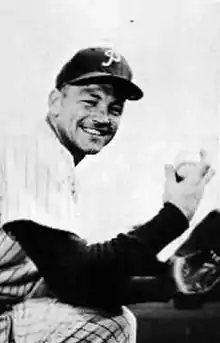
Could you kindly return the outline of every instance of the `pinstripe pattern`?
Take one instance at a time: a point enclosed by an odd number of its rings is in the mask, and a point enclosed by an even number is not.
[[[59,229],[60,228],[70,231],[77,228],[75,212],[75,180],[73,160],[72,156],[62,147],[49,127],[45,124],[39,127],[35,134],[15,137],[4,137],[0,148],[0,200],[1,224],[20,219],[30,219],[39,223]],[[0,231],[0,298],[14,300],[29,294],[40,277],[34,264],[27,258],[19,245],[11,240],[1,229]]]
[[[66,343],[83,342],[134,343],[136,339],[136,319],[127,308],[123,308],[123,315],[115,317],[101,315],[95,311],[72,307],[61,303],[54,299],[45,298],[31,299],[32,295],[42,280],[35,266],[18,244],[12,240],[0,229],[0,309],[2,304],[8,303],[13,304],[12,310],[4,312],[0,317],[0,343],[17,342],[22,343],[49,342]],[[63,148],[48,127],[45,125],[39,128],[38,135],[26,136],[10,139],[1,144],[0,155],[0,198],[1,224],[20,219],[29,219],[44,225],[77,233],[81,236],[80,232],[77,232],[77,225],[75,211],[75,203],[76,189],[73,160],[71,155]]]
[[[55,137],[54,133],[45,125],[38,133],[32,136],[23,136],[16,139],[10,140],[3,147],[0,155],[2,184],[1,189],[2,196],[1,203],[1,224],[18,219],[30,219],[37,222],[57,229],[61,228],[64,230],[70,231],[77,228],[75,210],[75,174],[72,156],[61,145]]]
[[[62,343],[90,342],[97,343],[131,343],[135,342],[134,332],[136,332],[136,322],[134,317],[128,309],[124,307],[122,315],[110,317],[106,314],[99,315],[95,310],[80,308],[74,308],[68,305],[59,303],[55,300],[45,298],[43,299],[31,299],[15,306],[12,313],[6,313],[0,317],[0,342],[3,343],[15,342],[20,343],[47,343],[51,342]]]
[[[0,299],[13,301],[18,301],[18,299],[28,295],[32,290],[36,283],[36,281],[40,279],[40,277],[35,266],[30,259],[29,260],[20,247],[17,243],[12,241],[1,229],[0,232],[0,295]]]

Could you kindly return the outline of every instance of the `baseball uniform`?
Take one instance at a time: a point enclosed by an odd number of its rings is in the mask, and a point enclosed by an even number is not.
[[[21,342],[75,342],[79,341],[110,342],[135,342],[136,330],[136,320],[130,311],[124,307],[122,315],[111,317],[103,315],[91,309],[73,307],[62,303],[54,298],[45,297],[36,299],[35,294],[38,287],[43,281],[35,265],[26,255],[19,244],[10,239],[1,229],[0,234],[0,298],[3,304],[2,309],[3,313],[0,317],[0,341],[5,343],[13,340]],[[0,193],[1,225],[22,219],[31,220],[40,224],[48,226],[58,230],[60,229],[77,233],[77,223],[75,211],[76,191],[75,170],[73,158],[70,154],[60,143],[47,123],[42,123],[33,134],[25,135],[3,139],[0,152]],[[8,308],[9,303],[14,306]]]

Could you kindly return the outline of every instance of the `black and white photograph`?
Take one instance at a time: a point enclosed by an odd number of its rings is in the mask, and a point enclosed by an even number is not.
[[[218,343],[220,339],[220,7],[220,0],[19,0],[0,0],[0,35],[1,39],[0,74],[1,109],[0,118],[0,343],[161,343]]]

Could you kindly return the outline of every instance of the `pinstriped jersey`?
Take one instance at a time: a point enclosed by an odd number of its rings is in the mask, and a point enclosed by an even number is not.
[[[73,158],[69,152],[63,147],[47,123],[38,128],[37,132],[32,135],[25,135],[11,139],[1,150],[0,160],[1,172],[1,199],[0,203],[1,219],[2,224],[21,219],[28,219],[53,228],[76,232],[76,224],[75,201],[76,196],[75,181],[75,170]]]
[[[0,203],[1,225],[13,221],[20,219],[27,219],[56,229],[60,229],[70,231],[77,233],[75,210],[76,193],[75,176],[75,170],[73,158],[69,153],[60,143],[46,121],[44,124],[39,126],[33,134],[18,136],[4,139],[0,147]],[[35,265],[32,262],[25,254],[18,243],[14,242],[0,229],[0,299],[5,297],[13,300],[26,295],[30,293],[33,289],[40,277]]]

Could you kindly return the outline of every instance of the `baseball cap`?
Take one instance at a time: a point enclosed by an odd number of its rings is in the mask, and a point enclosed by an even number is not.
[[[132,82],[132,71],[125,58],[121,55],[112,50],[112,48],[102,47],[93,47],[80,50],[63,66],[56,79],[56,88],[61,89],[65,84],[74,85],[85,84],[94,82],[95,83],[109,83],[119,85],[121,93],[129,100],[138,100],[143,97],[143,92],[136,84]]]

